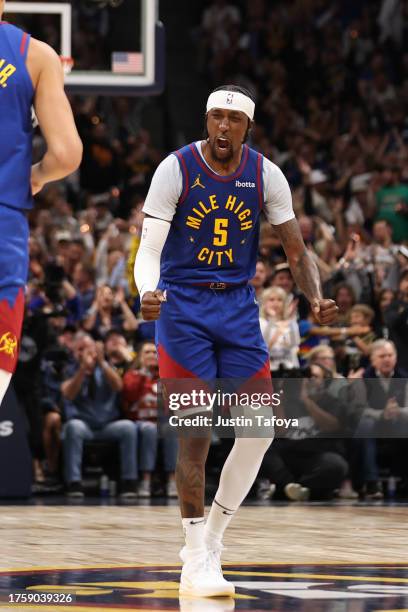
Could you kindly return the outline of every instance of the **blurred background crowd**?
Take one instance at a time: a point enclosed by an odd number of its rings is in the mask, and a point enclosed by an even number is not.
[[[341,312],[336,326],[318,328],[304,298],[298,294],[277,236],[266,220],[262,221],[258,265],[252,282],[259,300],[261,329],[267,343],[273,377],[310,379],[301,389],[304,425],[300,439],[279,439],[267,454],[258,485],[258,496],[268,500],[273,494],[294,500],[331,496],[336,489],[342,497],[382,497],[381,476],[387,473],[390,495],[397,477],[402,494],[408,471],[406,439],[376,440],[379,424],[387,424],[389,437],[406,432],[408,349],[408,70],[407,1],[401,0],[298,0],[269,2],[265,0],[197,2],[190,10],[190,28],[186,35],[194,51],[196,73],[207,91],[226,82],[245,85],[257,97],[256,122],[248,143],[282,168],[291,186],[295,211],[306,244],[320,269],[325,295],[336,300]],[[181,145],[182,126],[166,126],[166,137],[160,138],[143,120],[150,100],[73,96],[71,101],[85,151],[80,171],[63,182],[50,185],[36,198],[36,208],[30,215],[30,268],[20,360],[13,384],[28,417],[37,484],[64,481],[69,495],[81,497],[82,457],[85,441],[112,440],[119,445],[121,492],[124,497],[149,496],[153,489],[174,497],[175,441],[157,440],[157,358],[154,345],[154,325],[141,321],[132,269],[139,242],[143,201],[156,166],[170,151]],[[98,42],[103,36],[103,22],[94,19],[98,9],[87,7],[88,20],[74,42],[75,61],[86,68],[90,50],[97,54]],[[362,403],[362,391],[370,406],[359,414],[360,440],[330,439],[346,437],[353,410]],[[39,156],[45,144],[38,133],[34,142],[35,156]],[[157,487],[153,482],[159,456],[161,480]],[[53,30],[44,22],[44,40],[52,39]],[[91,32],[93,45],[83,46],[80,41]],[[151,103],[166,109],[166,95]],[[202,114],[193,137],[200,138]],[[227,451],[227,442],[218,444],[220,454]],[[350,387],[360,386],[350,402]]]

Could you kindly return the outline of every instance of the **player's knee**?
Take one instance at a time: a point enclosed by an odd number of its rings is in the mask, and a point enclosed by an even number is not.
[[[248,456],[263,456],[266,452],[270,446],[273,440],[272,436],[267,438],[238,438],[234,441],[237,448],[244,453],[248,453]]]
[[[272,443],[274,438],[273,437],[269,437],[267,438],[260,438],[259,440],[259,444],[260,448],[263,452],[263,454],[265,454],[267,450],[268,450]]]

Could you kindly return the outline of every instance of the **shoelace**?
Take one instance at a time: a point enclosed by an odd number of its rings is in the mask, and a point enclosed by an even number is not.
[[[223,545],[219,544],[220,545],[213,545],[208,549],[207,562],[208,566],[210,567],[212,571],[216,571],[217,574],[222,573],[221,566],[221,555],[225,548]]]
[[[192,558],[188,560],[189,566],[191,563],[191,569],[198,572],[204,567],[205,570],[211,573],[215,573],[219,576],[221,572],[221,554],[224,548],[221,544],[216,546],[212,546],[211,549],[205,550],[199,553],[195,554]]]

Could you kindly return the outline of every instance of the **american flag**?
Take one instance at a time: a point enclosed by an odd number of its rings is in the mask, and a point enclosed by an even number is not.
[[[143,54],[135,52],[113,52],[112,55],[112,71],[115,73],[125,73],[138,74],[143,73],[144,69]]]

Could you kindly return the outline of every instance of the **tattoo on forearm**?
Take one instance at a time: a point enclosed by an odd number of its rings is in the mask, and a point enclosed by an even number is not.
[[[292,274],[297,285],[310,302],[317,298],[321,298],[322,294],[319,271],[309,252],[306,248],[296,218],[274,227],[279,236],[288,259]]]

